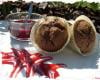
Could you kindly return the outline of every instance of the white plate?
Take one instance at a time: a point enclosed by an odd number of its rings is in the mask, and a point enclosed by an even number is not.
[[[60,78],[62,78],[57,80],[62,80],[60,79],[64,80],[68,79],[69,80],[96,80],[95,77],[100,78],[100,74],[99,76],[100,72],[100,35],[97,35],[98,37],[97,47],[95,53],[91,55],[87,56],[82,56],[79,54],[73,51],[67,47],[60,53],[52,55],[53,54],[48,54],[54,58],[51,62],[54,63],[63,63],[67,65],[68,67],[65,69],[59,69],[58,71],[60,74]],[[6,29],[5,31],[5,26],[1,26],[0,29],[0,51],[9,51],[11,47],[18,48],[25,48],[29,50],[35,51],[35,49],[32,45],[31,42],[25,42],[17,41],[11,38],[10,37],[9,31],[8,33]],[[8,66],[3,67],[3,65],[0,65],[0,78],[3,80],[7,80],[8,77],[7,76],[9,72],[11,66],[8,65]],[[29,77],[37,80],[45,80],[43,76],[39,77],[40,76],[37,76],[33,77]],[[17,80],[23,78],[22,74],[20,72],[19,77],[16,78]]]

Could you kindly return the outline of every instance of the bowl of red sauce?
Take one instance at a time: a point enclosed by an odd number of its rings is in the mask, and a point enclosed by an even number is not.
[[[8,15],[6,19],[8,20],[9,24],[9,28],[8,28],[12,38],[17,39],[15,40],[25,41],[29,41],[30,39],[30,35],[31,29],[36,22],[41,18],[44,16],[41,15],[36,13],[32,13],[30,17],[30,19],[27,12],[20,12],[18,13],[13,13]]]

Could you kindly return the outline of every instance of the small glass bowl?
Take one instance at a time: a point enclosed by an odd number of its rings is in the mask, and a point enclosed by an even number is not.
[[[9,24],[9,30],[12,38],[17,39],[15,40],[28,41],[30,40],[30,34],[32,26],[41,18],[44,16],[41,15],[36,13],[32,13],[30,17],[30,19],[28,13],[29,12],[21,12],[17,13],[14,13],[7,15],[6,19],[8,20]]]

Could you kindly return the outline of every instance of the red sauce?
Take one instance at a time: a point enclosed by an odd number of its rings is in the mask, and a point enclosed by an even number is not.
[[[18,20],[13,22],[25,23],[26,21],[26,23],[30,23],[34,21],[31,20]]]
[[[25,40],[29,39],[32,26],[34,25],[35,21],[29,20],[16,20],[18,21],[13,21],[20,24],[21,24],[22,22],[23,26],[18,26],[18,28],[15,27],[17,26],[11,26],[10,29],[11,35],[16,38],[21,40]],[[15,25],[16,25],[16,24],[15,23]]]
[[[60,76],[58,72],[57,73],[57,69],[63,67],[63,64],[48,64],[44,62],[46,62],[53,59],[52,57],[48,56],[43,56],[42,54],[38,53],[31,54],[26,50],[24,49],[18,50],[14,48],[12,48],[12,52],[7,52],[9,53],[2,52],[2,64],[8,64],[13,66],[13,69],[10,75],[10,77],[15,77],[13,76],[17,77],[18,73],[21,72],[22,69],[26,69],[25,70],[26,77],[30,77],[31,71],[33,75],[36,73],[38,73],[40,76],[44,75],[50,78],[58,78],[56,77]]]

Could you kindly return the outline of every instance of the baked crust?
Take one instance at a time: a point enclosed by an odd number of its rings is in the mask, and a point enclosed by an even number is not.
[[[75,26],[74,29],[74,37],[76,44],[82,53],[85,53],[83,54],[90,52],[94,45],[95,39],[95,33],[91,25],[91,24],[84,20],[80,20],[76,22],[74,26]]]
[[[66,42],[68,38],[67,29],[65,23],[61,20],[59,19],[61,18],[55,17],[47,17],[49,18],[45,18],[45,20],[40,24],[40,28],[38,29],[36,33],[35,40],[39,47],[44,50],[47,51],[51,52],[56,51],[62,48]]]

